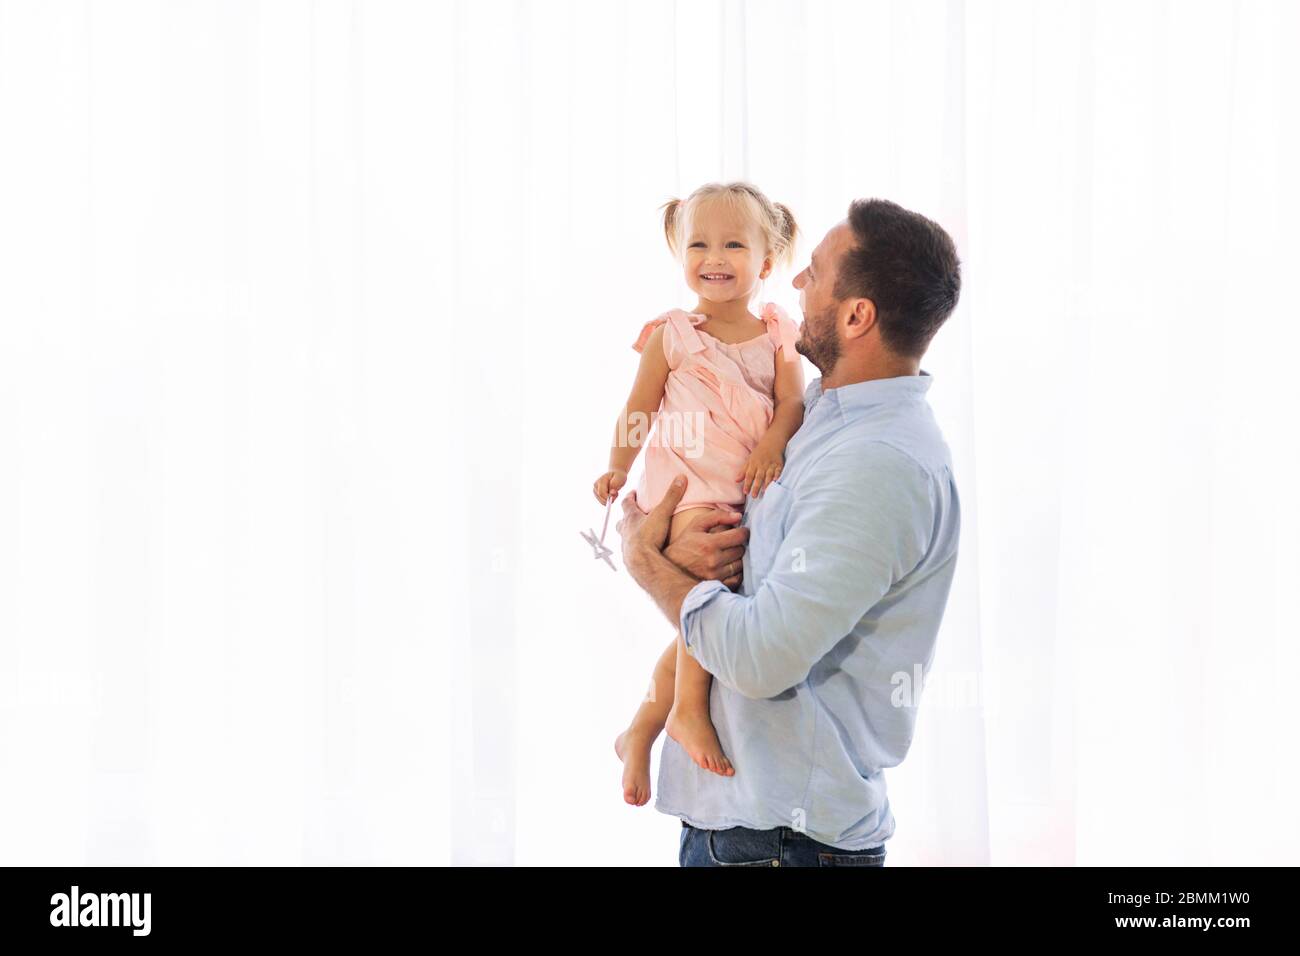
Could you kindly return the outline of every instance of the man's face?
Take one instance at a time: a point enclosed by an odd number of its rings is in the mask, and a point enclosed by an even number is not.
[[[842,254],[852,244],[852,232],[846,221],[842,221],[831,229],[812,253],[811,263],[793,279],[793,286],[800,291],[800,305],[804,318],[795,350],[805,357],[825,375],[831,372],[839,358],[841,350],[837,320],[840,303],[833,296],[837,266]]]

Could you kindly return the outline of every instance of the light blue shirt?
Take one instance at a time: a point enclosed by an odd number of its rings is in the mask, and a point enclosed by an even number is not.
[[[748,498],[742,524],[750,528],[740,594],[717,581],[701,581],[685,596],[679,626],[690,653],[713,677],[710,695],[711,718],[735,773],[728,778],[697,767],[678,743],[665,735],[655,808],[703,829],[791,827],[831,846],[851,850],[880,846],[895,833],[883,770],[902,762],[912,741],[920,689],[916,684],[929,670],[956,563],[961,513],[948,449],[925,396],[933,378],[922,374],[866,381],[824,391],[818,377],[806,389],[804,422],[787,446],[783,474],[756,499]]]

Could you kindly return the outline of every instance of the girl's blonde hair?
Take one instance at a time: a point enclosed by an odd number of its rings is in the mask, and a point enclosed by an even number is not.
[[[662,205],[664,230],[669,249],[677,259],[682,259],[685,224],[703,202],[719,202],[753,223],[766,243],[766,255],[772,258],[774,268],[781,265],[789,267],[793,265],[799,231],[793,215],[788,207],[779,203],[774,203],[758,188],[746,182],[737,181],[728,183],[709,183],[697,188],[686,200],[674,199]]]

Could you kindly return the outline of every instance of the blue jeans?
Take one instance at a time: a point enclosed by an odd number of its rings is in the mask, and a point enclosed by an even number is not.
[[[717,830],[700,829],[682,821],[678,864],[685,866],[883,866],[886,852],[884,846],[858,850],[846,850],[816,841],[803,832],[786,827],[763,830],[735,827]]]

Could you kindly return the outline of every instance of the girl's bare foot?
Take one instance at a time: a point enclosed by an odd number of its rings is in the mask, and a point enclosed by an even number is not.
[[[708,713],[693,712],[681,712],[674,703],[667,718],[666,733],[681,745],[696,764],[702,768],[726,776],[734,775],[734,770],[730,762],[723,752]]]
[[[653,738],[648,739],[643,735],[635,734],[630,728],[618,735],[614,744],[616,753],[624,765],[622,780],[625,802],[634,806],[644,805],[651,797],[650,776],[650,761]]]

